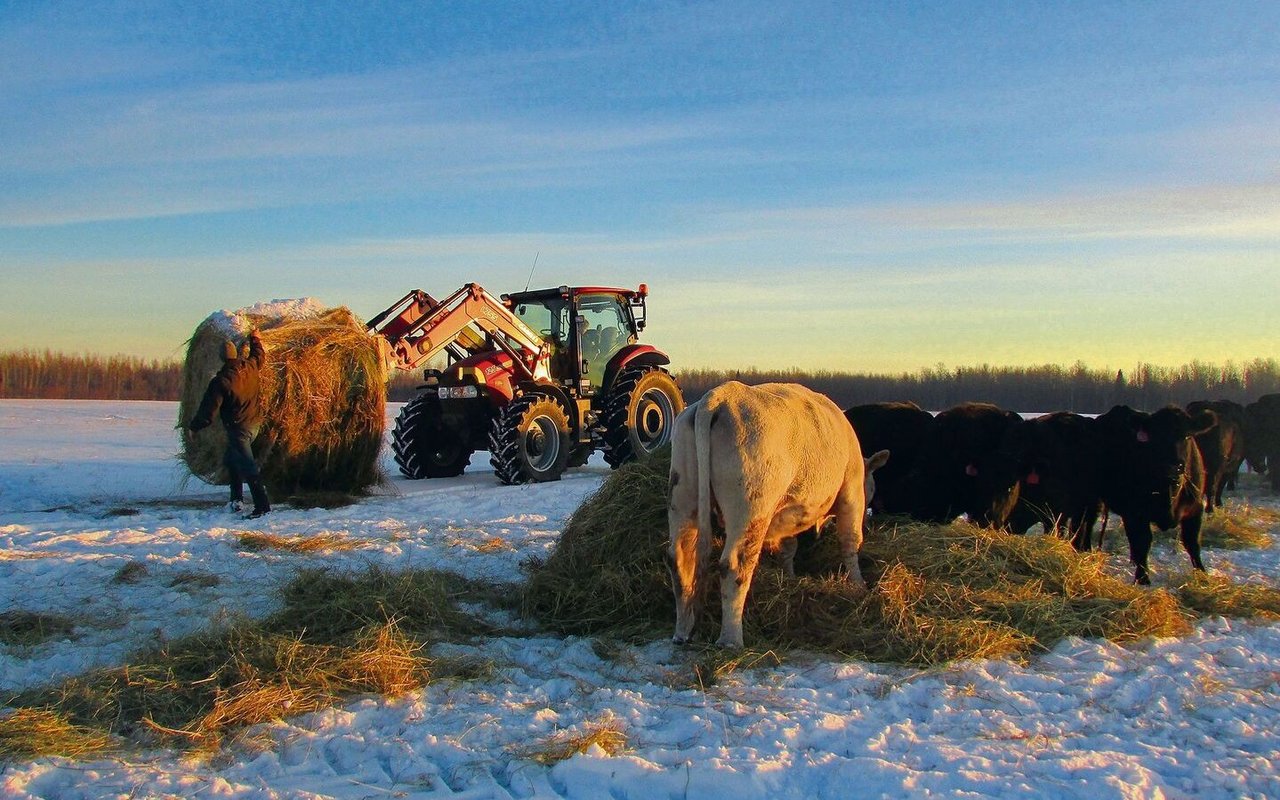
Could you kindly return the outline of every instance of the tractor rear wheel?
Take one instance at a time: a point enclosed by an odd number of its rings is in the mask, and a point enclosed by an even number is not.
[[[490,461],[499,480],[508,485],[559,480],[567,466],[573,446],[570,438],[568,417],[561,403],[546,395],[532,392],[515,399],[494,418],[490,434]]]
[[[614,469],[622,464],[648,455],[669,441],[675,418],[684,408],[683,396],[674,379],[665,370],[655,367],[628,367],[617,375],[605,401],[601,417],[605,428],[603,436],[605,461]]]
[[[392,448],[395,460],[402,474],[412,479],[451,477],[462,474],[469,462],[472,451],[458,431],[445,425],[441,412],[439,400],[431,395],[422,394],[407,402],[398,414],[392,434]]]

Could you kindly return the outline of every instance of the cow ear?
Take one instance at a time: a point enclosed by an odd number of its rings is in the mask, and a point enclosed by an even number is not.
[[[888,462],[890,455],[890,450],[884,449],[875,453],[866,460],[866,470],[871,473],[882,467]]]
[[[1190,429],[1187,435],[1192,436],[1197,436],[1211,430],[1219,424],[1219,418],[1217,414],[1210,409],[1205,408],[1193,415],[1190,415],[1189,424]]]

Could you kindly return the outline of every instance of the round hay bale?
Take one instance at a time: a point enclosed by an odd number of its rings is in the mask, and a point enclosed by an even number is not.
[[[186,426],[197,409],[210,381],[222,365],[224,343],[229,340],[242,346],[250,329],[259,329],[267,354],[260,387],[266,422],[252,445],[264,479],[273,497],[284,497],[303,492],[339,492],[354,495],[383,480],[377,462],[385,434],[386,374],[375,341],[347,307],[327,308],[311,299],[260,304],[248,308],[213,313],[198,326],[188,343],[179,408],[179,428]],[[212,484],[227,485],[228,477],[222,462],[226,439],[222,425],[216,418],[213,425],[197,434],[183,437],[181,457],[194,476]]]

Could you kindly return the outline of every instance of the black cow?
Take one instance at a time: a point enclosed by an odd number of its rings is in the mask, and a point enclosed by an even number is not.
[[[1012,426],[1001,444],[1007,459],[1013,462],[1018,484],[1018,500],[1007,525],[1012,532],[1021,534],[1037,523],[1042,524],[1046,533],[1061,529],[1069,537],[1077,550],[1086,551],[1092,548],[1092,532],[1100,512],[1099,465],[1102,457],[1095,420],[1070,412],[1055,412]]]
[[[1272,491],[1280,492],[1280,394],[1266,394],[1246,406],[1245,445],[1245,454],[1251,468],[1256,472],[1268,474]]]
[[[887,402],[853,406],[843,412],[854,429],[865,455],[886,449],[892,454],[888,461],[875,472],[876,492],[869,506],[877,513],[909,513],[911,498],[906,486],[906,477],[916,461],[923,440],[934,419],[932,415],[912,402]]]
[[[1244,457],[1243,419],[1245,410],[1240,404],[1227,400],[1213,401],[1193,401],[1187,405],[1187,410],[1193,417],[1207,410],[1215,415],[1217,424],[1209,430],[1197,436],[1196,441],[1204,461],[1206,476],[1206,512],[1210,514],[1222,504],[1222,494],[1225,488],[1234,488],[1236,476]]]
[[[1102,451],[1100,474],[1101,496],[1108,509],[1122,517],[1137,584],[1150,585],[1148,557],[1152,541],[1152,525],[1162,531],[1180,525],[1180,538],[1194,568],[1204,571],[1200,548],[1200,531],[1204,513],[1205,474],[1203,461],[1193,436],[1209,429],[1216,421],[1209,411],[1193,417],[1181,408],[1171,405],[1150,414],[1124,406],[1116,406],[1096,420]]]
[[[966,403],[941,412],[929,428],[907,482],[911,499],[909,511],[913,517],[928,522],[945,523],[964,513],[976,524],[1003,528],[1017,500],[1017,483],[1012,464],[1001,454],[1000,445],[1010,428],[1023,422],[1017,414],[986,403]]]

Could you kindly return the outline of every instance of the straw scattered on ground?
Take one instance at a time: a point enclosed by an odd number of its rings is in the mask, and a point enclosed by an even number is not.
[[[63,639],[72,637],[76,623],[72,618],[62,615],[17,609],[0,613],[0,645],[34,646],[53,639]]]
[[[547,766],[551,766],[579,754],[597,749],[610,756],[615,756],[626,750],[629,741],[620,720],[608,718],[603,721],[585,724],[580,730],[561,731],[533,745],[515,750],[515,756]]]
[[[867,532],[862,554],[870,591],[858,593],[834,572],[840,557],[834,535],[823,536],[797,557],[798,579],[786,579],[777,559],[763,558],[754,578],[744,616],[745,639],[754,652],[800,648],[864,660],[927,666],[968,658],[1007,658],[1022,661],[1069,636],[1104,638],[1123,643],[1147,637],[1184,634],[1195,617],[1214,614],[1269,617],[1280,595],[1270,587],[1237,585],[1221,577],[1208,581],[1193,579],[1176,591],[1138,587],[1107,573],[1107,553],[1079,554],[1062,538],[1040,535],[1014,536],[959,523],[941,526],[885,518]],[[670,635],[675,609],[664,555],[667,542],[666,497],[669,457],[659,456],[618,469],[572,515],[554,553],[543,562],[531,563],[522,607],[527,615],[562,633],[638,638]],[[695,637],[713,642],[719,633],[718,551],[714,556]]]
[[[259,552],[265,550],[276,550],[294,553],[313,553],[354,550],[364,546],[363,542],[336,534],[328,533],[321,533],[305,536],[288,536],[263,532],[243,532],[236,535],[241,549],[252,552]]]
[[[1280,528],[1280,511],[1239,503],[1229,503],[1204,518],[1201,533],[1202,546],[1234,550],[1258,549],[1270,547],[1273,541],[1268,532]]]
[[[444,677],[465,679],[490,675],[493,666],[465,660],[432,659],[425,652],[436,641],[463,641],[491,629],[457,607],[460,579],[434,572],[389,573],[374,568],[354,577],[307,570],[284,589],[281,610],[262,622],[243,622],[174,641],[158,650],[138,655],[127,666],[97,671],[7,700],[22,713],[0,718],[0,744],[27,757],[67,752],[73,734],[117,743],[168,744],[199,749],[217,747],[226,735],[247,726],[330,706],[351,695],[368,692],[394,696]],[[45,736],[54,725],[69,725],[67,734]]]
[[[19,708],[0,714],[0,760],[25,760],[48,755],[78,758],[101,754],[114,748],[112,738],[103,731],[71,724],[62,716],[54,711],[25,708]]]

